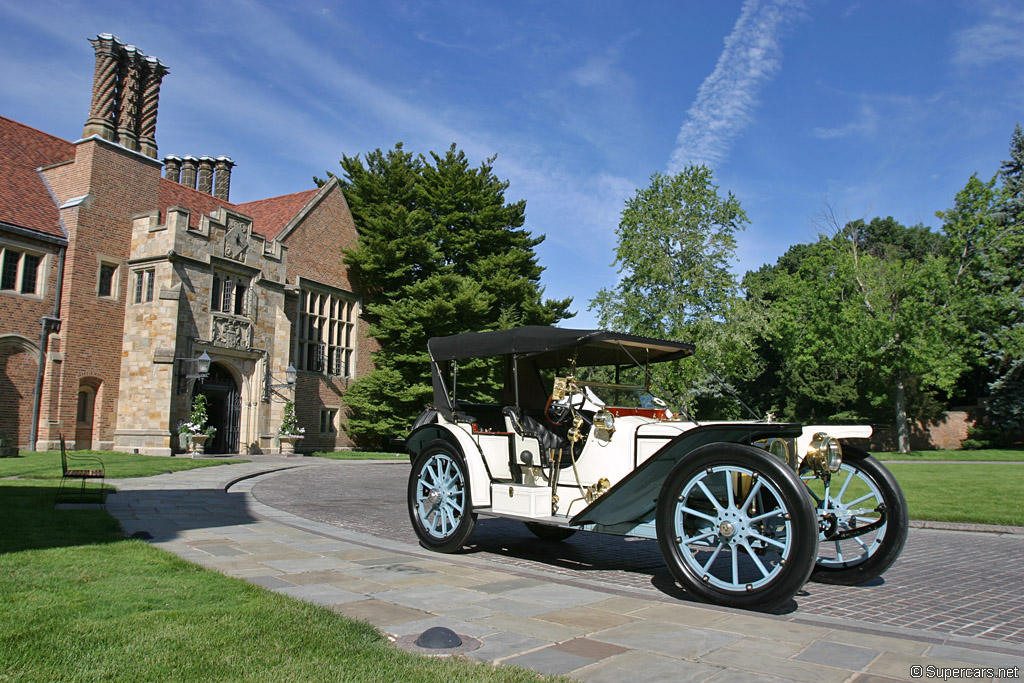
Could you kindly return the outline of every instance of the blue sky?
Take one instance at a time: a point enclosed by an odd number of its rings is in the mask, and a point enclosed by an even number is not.
[[[244,202],[311,188],[313,176],[339,170],[338,159],[401,142],[411,151],[444,150],[454,141],[476,162],[497,153],[496,174],[510,181],[508,200],[527,199],[527,228],[548,237],[538,250],[548,297],[574,296],[578,316],[564,324],[587,328],[595,323],[587,303],[600,288],[615,285],[614,232],[624,201],[656,171],[673,172],[688,163],[708,163],[720,188],[738,196],[752,223],[738,238],[737,274],[773,262],[792,244],[815,240],[826,205],[844,220],[891,215],[903,223],[939,227],[934,212],[948,207],[974,171],[988,178],[1006,157],[1013,126],[1024,116],[1024,6],[1019,2],[908,0],[879,1],[615,2],[600,0],[524,2],[237,2],[71,2],[0,0],[0,113],[65,139],[78,139],[88,112],[94,59],[88,38],[107,31],[170,66],[162,89],[157,134],[160,154],[228,155],[238,163],[232,179],[232,201]]]

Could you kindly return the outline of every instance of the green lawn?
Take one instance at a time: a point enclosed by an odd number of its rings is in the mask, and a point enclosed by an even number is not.
[[[130,478],[150,476],[168,472],[243,462],[248,461],[240,459],[197,459],[181,457],[166,457],[106,451],[70,451],[70,456],[85,455],[97,457],[102,461],[107,478]],[[16,476],[28,479],[60,479],[62,475],[60,451],[47,451],[45,452],[26,452],[15,458],[0,458],[0,477],[9,477]]]
[[[340,460],[408,460],[408,454],[400,454],[380,452],[339,451],[333,452],[316,452],[311,454],[312,456]]]
[[[944,450],[912,451],[906,454],[892,452],[872,453],[876,458],[883,461],[898,460],[919,461],[923,462],[934,461],[953,461],[966,462],[989,461],[1024,461],[1024,449],[983,449],[981,450]]]
[[[459,659],[427,659],[397,650],[369,625],[342,617],[325,608],[295,600],[200,567],[140,541],[125,540],[116,521],[103,511],[52,509],[56,481],[5,480],[0,482],[0,513],[4,520],[4,533],[0,535],[0,680],[343,681],[537,681],[546,679],[523,670],[482,665]]]
[[[900,484],[908,503],[910,518],[918,520],[942,521],[1024,526],[1024,496],[1020,495],[1024,487],[1024,466],[1008,464],[947,464],[937,463],[909,464],[891,463],[886,465]]]

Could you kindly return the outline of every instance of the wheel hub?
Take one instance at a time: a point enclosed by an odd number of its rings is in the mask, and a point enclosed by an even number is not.
[[[727,538],[731,538],[736,532],[736,527],[732,522],[728,521],[723,521],[719,526],[719,532],[723,537]]]
[[[428,495],[427,498],[431,505],[438,505],[441,501],[443,497],[443,493],[438,489],[432,489]]]

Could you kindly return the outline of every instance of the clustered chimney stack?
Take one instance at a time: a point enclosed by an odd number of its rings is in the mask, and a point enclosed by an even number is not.
[[[157,159],[157,147],[155,137],[160,86],[163,78],[170,71],[158,59],[146,56],[134,46],[124,45],[114,35],[104,33],[91,40],[96,57],[90,114],[83,132],[83,138],[95,135]]]
[[[228,201],[230,192],[231,170],[235,163],[228,156],[220,156],[216,158],[205,155],[199,158],[189,155],[182,157],[174,155],[168,155],[164,160],[166,178],[223,200]]]

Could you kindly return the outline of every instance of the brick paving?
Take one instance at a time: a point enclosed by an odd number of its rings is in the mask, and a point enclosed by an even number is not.
[[[979,638],[996,643],[1024,645],[1024,561],[1024,536],[912,528],[901,558],[882,578],[864,586],[853,587],[808,583],[798,596],[789,616],[818,623],[853,621],[883,627],[909,628],[938,635]],[[257,483],[252,492],[260,502],[319,522],[404,543],[416,543],[404,501],[409,467],[403,463],[336,462],[322,467],[303,467]],[[509,566],[542,570],[570,578],[581,578],[623,588],[653,590],[685,601],[688,597],[673,583],[655,541],[582,533],[560,543],[540,542],[518,522],[481,516],[470,540],[468,554],[495,559]]]

